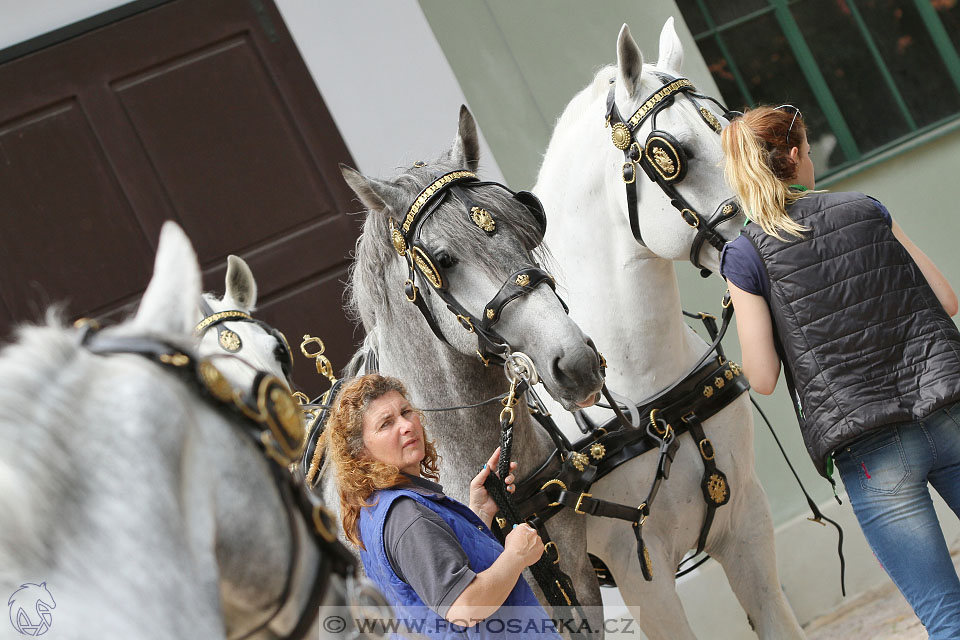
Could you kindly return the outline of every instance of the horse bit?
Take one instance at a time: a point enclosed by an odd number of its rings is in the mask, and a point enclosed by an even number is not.
[[[667,74],[654,72],[665,85],[647,98],[628,120],[623,119],[616,105],[614,80],[611,78],[606,107],[606,125],[611,127],[611,136],[614,146],[623,152],[622,178],[625,183],[631,231],[639,244],[646,246],[640,230],[637,206],[637,192],[633,185],[636,179],[636,165],[639,164],[651,181],[655,182],[670,199],[671,205],[679,211],[684,222],[697,231],[690,250],[690,262],[700,270],[703,277],[707,277],[712,273],[701,264],[699,257],[700,250],[705,240],[720,252],[726,240],[715,230],[720,224],[735,217],[741,211],[735,197],[721,203],[712,216],[706,220],[679,192],[676,187],[685,177],[687,170],[687,154],[678,140],[668,132],[657,129],[656,118],[659,112],[674,103],[676,95],[682,95],[691,101],[703,120],[718,134],[722,131],[721,123],[709,109],[700,105],[696,98],[711,101],[723,110],[725,119],[731,120],[741,114],[727,108],[714,98],[697,92],[692,83],[687,78],[675,78]],[[642,149],[637,140],[637,134],[647,119],[651,119],[651,130]]]

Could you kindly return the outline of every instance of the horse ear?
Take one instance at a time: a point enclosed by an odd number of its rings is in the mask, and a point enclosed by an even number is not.
[[[676,32],[673,18],[671,15],[666,21],[661,32],[659,42],[659,50],[657,66],[676,75],[680,75],[680,70],[683,60],[683,52],[682,45]]]
[[[150,333],[189,334],[193,328],[197,311],[197,302],[201,294],[201,276],[196,254],[185,232],[174,222],[168,221],[162,226],[155,262],[153,276],[143,296],[138,310],[131,324],[139,330]]]
[[[230,297],[242,310],[251,311],[255,308],[257,299],[257,286],[251,270],[243,259],[235,255],[228,255],[228,266],[225,281],[225,297]]]
[[[639,87],[642,72],[643,58],[639,47],[633,38],[627,24],[623,24],[618,37],[617,49],[618,69],[618,82],[629,95],[633,95]]]
[[[461,105],[459,116],[458,134],[450,153],[451,159],[457,164],[465,167],[474,173],[478,168],[480,151],[479,138],[475,120],[466,105]]]
[[[354,169],[341,163],[340,168],[346,182],[358,197],[365,207],[371,211],[404,211],[408,205],[403,203],[408,199],[402,189],[388,182],[366,177]]]

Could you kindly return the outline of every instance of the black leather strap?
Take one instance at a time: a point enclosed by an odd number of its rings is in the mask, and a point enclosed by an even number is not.
[[[701,482],[701,486],[706,507],[706,511],[699,538],[696,555],[703,551],[717,508],[727,503],[730,499],[731,491],[725,474],[717,468],[714,458],[715,454],[712,443],[705,435],[702,424],[695,412],[691,412],[683,418],[694,441],[697,445],[704,465],[704,471]]]

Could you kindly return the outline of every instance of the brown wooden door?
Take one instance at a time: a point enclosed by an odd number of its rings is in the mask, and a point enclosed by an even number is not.
[[[7,336],[12,323],[37,320],[48,303],[66,301],[68,316],[113,316],[136,302],[148,282],[161,222],[173,218],[188,232],[200,258],[206,289],[222,291],[227,254],[234,253],[248,260],[260,287],[259,317],[286,332],[295,350],[304,332],[323,337],[336,368],[343,365],[359,339],[341,309],[348,257],[359,231],[358,221],[343,213],[358,209],[340,175],[337,162],[354,163],[272,0],[177,0],[149,8],[153,0],[142,10],[89,30],[26,53],[21,46],[0,69],[0,335]],[[308,362],[298,355],[297,382],[313,392],[324,387]]]

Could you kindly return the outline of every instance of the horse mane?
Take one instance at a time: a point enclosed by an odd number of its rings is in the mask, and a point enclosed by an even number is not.
[[[53,537],[61,527],[47,523],[62,522],[78,516],[88,493],[90,452],[106,455],[104,442],[113,435],[101,425],[89,424],[81,433],[70,428],[77,426],[76,403],[92,380],[90,367],[78,366],[81,359],[92,356],[81,344],[80,333],[66,325],[62,308],[55,306],[47,310],[43,323],[20,325],[15,331],[12,342],[0,348],[0,442],[14,445],[0,447],[0,523],[0,549],[16,549],[23,558],[43,558],[43,566],[52,566],[56,545]],[[174,344],[186,344],[183,336],[161,336]],[[119,324],[114,330],[118,335],[134,328]],[[104,436],[90,438],[92,433]]]
[[[399,221],[406,211],[396,211],[389,207],[379,211],[367,211],[361,234],[356,244],[355,259],[351,265],[345,294],[347,315],[355,322],[361,322],[369,334],[378,323],[378,318],[389,312],[391,298],[401,291],[406,276],[400,272],[405,269],[392,246],[389,223],[390,216]],[[430,219],[430,236],[443,238],[443,247],[459,260],[481,270],[496,281],[503,281],[510,275],[499,255],[490,251],[486,234],[472,223],[461,204],[452,205],[449,196]],[[503,215],[507,211],[521,211],[520,205],[503,189],[485,188],[478,200],[488,207],[497,221],[498,231],[513,235],[524,241],[537,236],[539,232],[531,215]],[[463,168],[452,163],[447,154],[433,164],[406,169],[390,181],[405,191],[411,203],[421,190],[435,179],[435,175]],[[546,259],[548,255],[545,250],[537,249],[535,259]]]
[[[59,508],[70,499],[72,482],[80,472],[67,439],[46,426],[57,422],[72,409],[61,383],[68,369],[78,356],[81,346],[76,334],[65,328],[60,308],[53,307],[46,312],[45,324],[23,325],[15,329],[15,341],[0,349],[0,441],[17,445],[0,448],[0,521],[5,523],[0,529],[0,549],[15,549],[24,556],[54,554],[54,549],[45,527],[35,524],[59,517]],[[55,505],[40,498],[36,493],[53,496]]]

